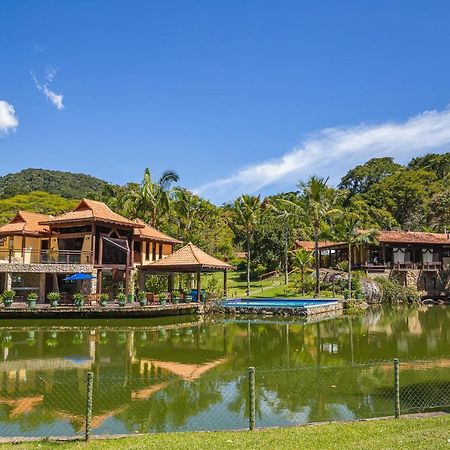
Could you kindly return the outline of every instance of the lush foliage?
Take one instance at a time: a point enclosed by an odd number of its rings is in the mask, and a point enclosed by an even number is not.
[[[388,303],[394,304],[401,303],[414,303],[420,301],[420,296],[416,289],[409,287],[404,286],[400,284],[396,281],[381,276],[376,278],[375,279],[376,283],[378,284],[382,292],[382,298],[383,302]]]
[[[94,195],[105,187],[107,182],[89,175],[76,173],[42,169],[33,169],[29,168],[19,172],[6,175],[0,178],[0,198],[8,198],[20,194],[27,194],[34,191],[43,191],[52,194],[59,195],[66,198],[77,199]]]

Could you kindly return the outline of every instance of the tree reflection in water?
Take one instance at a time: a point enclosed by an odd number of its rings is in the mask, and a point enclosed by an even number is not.
[[[22,434],[37,435],[48,433],[50,426],[53,434],[83,433],[87,371],[94,372],[94,399],[93,424],[95,432],[126,433],[190,429],[210,429],[245,426],[249,411],[248,398],[247,367],[256,366],[257,421],[260,425],[283,424],[392,414],[392,359],[397,356],[402,361],[416,359],[437,358],[441,366],[435,370],[421,370],[401,364],[403,386],[426,386],[424,395],[435,396],[446,387],[450,377],[449,348],[450,311],[449,307],[417,308],[370,309],[365,316],[336,318],[315,323],[303,323],[290,320],[241,318],[228,320],[213,318],[209,324],[201,324],[197,318],[186,318],[179,322],[126,321],[85,323],[74,326],[55,326],[51,323],[41,326],[26,322],[16,327],[0,326],[0,432],[2,436]],[[383,364],[364,366],[369,360],[390,360]]]

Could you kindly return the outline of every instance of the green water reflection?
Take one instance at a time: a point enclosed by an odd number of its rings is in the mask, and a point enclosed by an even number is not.
[[[450,307],[373,309],[364,316],[353,318],[344,317],[312,323],[304,323],[287,320],[227,319],[188,317],[174,319],[97,321],[12,321],[0,323],[0,436],[37,436],[78,434],[83,433],[87,371],[94,372],[94,398],[93,427],[95,433],[127,433],[157,431],[245,428],[248,408],[247,368],[255,365],[257,376],[257,417],[259,426],[282,425],[312,421],[368,417],[392,413],[392,363],[360,367],[361,362],[399,357],[403,361],[436,358],[436,365],[419,371],[405,364],[402,368],[402,381],[411,389],[421,389],[417,396],[445,395],[450,388]],[[403,408],[415,407],[405,393]]]

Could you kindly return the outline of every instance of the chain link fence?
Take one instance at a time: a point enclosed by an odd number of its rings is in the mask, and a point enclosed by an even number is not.
[[[166,367],[145,364],[139,373],[132,373],[104,374],[80,370],[69,375],[62,373],[55,379],[29,375],[23,384],[20,375],[4,377],[0,386],[0,434],[1,438],[64,437],[87,439],[94,434],[106,436],[156,432],[225,430],[292,425],[333,420],[352,420],[450,408],[450,358],[425,361],[399,361],[389,360],[366,363],[330,366],[311,366],[277,369],[252,368],[230,372],[196,373],[184,376],[181,364],[173,363]]]

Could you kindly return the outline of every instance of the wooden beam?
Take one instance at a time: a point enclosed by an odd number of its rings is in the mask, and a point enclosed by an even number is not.
[[[225,269],[223,273],[223,277],[224,287],[223,286],[224,294],[225,298],[227,295],[227,272]]]
[[[197,273],[197,300],[200,305],[201,302],[201,273],[199,270]]]

